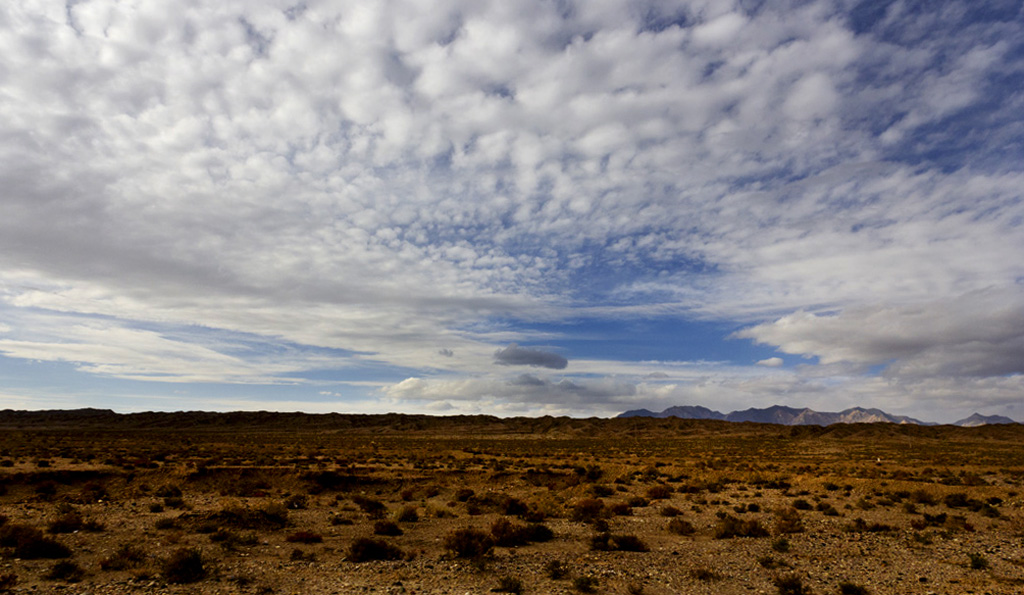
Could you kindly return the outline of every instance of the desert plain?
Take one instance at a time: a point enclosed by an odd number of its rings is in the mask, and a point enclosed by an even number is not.
[[[1024,592],[1024,425],[969,427],[874,424],[791,426],[667,418],[593,419],[258,413],[115,413],[98,409],[56,412],[0,411],[0,592],[88,594],[183,593],[214,594],[349,594],[601,593],[616,594],[1012,594]]]

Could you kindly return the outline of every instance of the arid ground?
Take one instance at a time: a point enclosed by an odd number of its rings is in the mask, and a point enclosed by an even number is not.
[[[1024,426],[928,427],[878,424],[795,427],[670,419],[599,419],[316,415],[263,413],[118,415],[101,411],[27,413],[0,411],[0,591],[19,593],[240,593],[244,594],[371,593],[547,593],[1014,594],[1024,592]]]

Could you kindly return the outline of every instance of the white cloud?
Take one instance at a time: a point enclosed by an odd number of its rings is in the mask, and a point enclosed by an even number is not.
[[[747,321],[750,337],[793,353],[861,366],[885,364],[893,377],[983,376],[1013,369],[1021,330],[996,315],[971,309],[972,296],[991,291],[996,304],[1015,308],[1022,251],[1019,93],[999,81],[1021,73],[1012,53],[1020,19],[963,22],[953,13],[908,14],[894,6],[871,31],[854,31],[854,16],[826,2],[766,5],[755,11],[720,2],[487,3],[465,2],[285,5],[273,2],[124,5],[96,0],[63,7],[29,0],[0,8],[0,97],[0,177],[4,182],[4,216],[0,222],[0,294],[4,354],[75,363],[82,370],[124,378],[230,382],[273,381],[321,366],[376,365],[478,378],[491,368],[495,349],[513,342],[536,345],[544,336],[519,324],[571,319],[577,316],[667,314]],[[306,350],[278,363],[208,342],[209,334],[146,330],[190,325],[218,333],[245,333],[265,345],[300,345]],[[953,330],[940,336],[931,330],[936,307]],[[315,348],[344,350],[352,355],[320,361]],[[608,356],[607,368],[640,367]],[[885,328],[857,327],[884,318]]]
[[[883,306],[852,308],[835,314],[798,313],[742,331],[737,335],[777,346],[786,353],[818,357],[823,364],[848,362],[865,366],[886,365],[888,375],[903,378],[1003,376],[1009,374],[1024,374],[1021,355],[1024,351],[1024,300],[1020,291],[1011,289],[973,292],[955,298],[921,303],[910,306]]]
[[[777,357],[771,357],[756,362],[756,365],[768,367],[778,367],[782,366],[784,362],[781,358]]]

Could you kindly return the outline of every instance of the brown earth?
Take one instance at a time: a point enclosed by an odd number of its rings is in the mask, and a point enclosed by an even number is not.
[[[359,416],[284,414],[116,414],[98,411],[0,413],[0,590],[18,593],[288,593],[566,593],[1007,594],[1024,592],[1024,426],[971,428],[881,425],[791,427],[673,419],[581,420],[550,418],[505,420],[491,417]]]

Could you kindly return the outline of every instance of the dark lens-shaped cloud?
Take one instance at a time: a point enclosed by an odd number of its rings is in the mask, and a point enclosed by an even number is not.
[[[513,342],[507,347],[494,352],[495,363],[502,365],[520,365],[558,369],[566,369],[568,362],[566,358],[555,353],[521,347]]]

